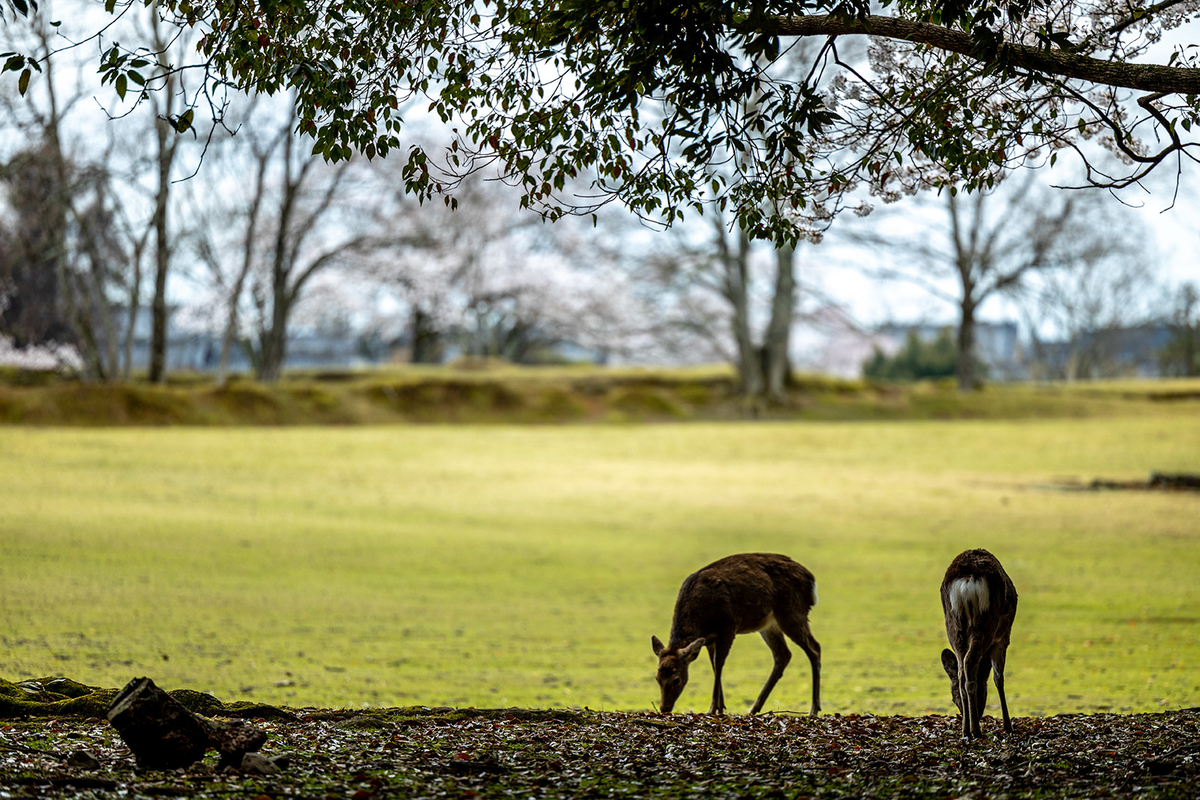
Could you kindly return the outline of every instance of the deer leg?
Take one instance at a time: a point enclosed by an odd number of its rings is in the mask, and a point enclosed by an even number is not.
[[[962,698],[964,705],[964,717],[963,730],[965,738],[983,738],[980,723],[983,710],[980,705],[979,685],[980,667],[984,654],[980,653],[976,642],[971,641],[968,645],[960,670],[960,679],[964,681]]]
[[[816,717],[820,710],[820,689],[821,647],[811,632],[808,623],[806,613],[777,615],[781,629],[805,652],[809,660],[812,672],[812,704],[810,710],[810,717]]]
[[[732,636],[719,638],[713,645],[707,645],[714,672],[714,685],[712,703],[709,714],[723,714],[725,710],[725,704],[721,679],[721,675],[724,663],[732,646]]]
[[[985,655],[979,665],[977,683],[977,699],[974,707],[977,711],[977,719],[981,720],[986,710],[986,704],[988,693],[988,679],[991,665],[990,656]]]
[[[759,696],[750,711],[751,715],[758,713],[786,668],[791,659],[791,653],[787,645],[785,637],[778,627],[771,626],[759,632],[771,650],[774,658],[773,668]]]
[[[971,738],[971,717],[973,701],[973,695],[969,691],[964,662],[960,661],[958,674],[959,692],[961,703],[961,733],[964,740]]]
[[[1004,671],[1006,659],[1006,648],[998,645],[992,649],[991,661],[993,676],[1000,702],[1005,733],[1012,733],[1013,729],[1007,706],[1004,688]]]

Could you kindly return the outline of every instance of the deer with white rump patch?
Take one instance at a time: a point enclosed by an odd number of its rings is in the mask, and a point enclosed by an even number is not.
[[[659,659],[657,678],[661,691],[661,711],[669,714],[688,681],[688,666],[696,659],[702,646],[707,648],[714,671],[713,697],[709,713],[720,714],[726,709],[720,674],[736,635],[759,632],[775,656],[773,669],[749,714],[758,713],[792,657],[784,636],[791,638],[808,656],[812,669],[812,717],[819,713],[820,646],[809,630],[808,613],[817,601],[816,583],[811,572],[785,555],[753,553],[729,556],[701,569],[685,578],[676,602],[669,644],[665,646],[656,636],[652,638],[653,651]]]
[[[1012,728],[1004,690],[1004,666],[1018,599],[1014,585],[998,560],[988,550],[976,549],[963,552],[953,560],[946,572],[940,590],[947,634],[952,650],[942,650],[942,664],[951,681],[952,699],[961,712],[963,739],[982,737],[980,722],[986,702],[988,669],[991,668],[1000,702],[1005,733],[1012,733]]]

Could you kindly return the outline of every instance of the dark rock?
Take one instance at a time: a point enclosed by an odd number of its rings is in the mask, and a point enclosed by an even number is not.
[[[214,720],[191,712],[175,697],[161,690],[149,678],[139,678],[130,682],[115,699],[108,713],[108,718],[134,754],[139,766],[144,769],[171,769],[187,767],[199,760],[211,746],[221,754],[220,766],[239,768],[246,753],[258,751],[267,740],[266,732],[239,719],[227,720]],[[184,700],[195,701],[206,696],[194,692],[184,695]]]
[[[91,770],[96,770],[101,767],[101,763],[97,757],[88,751],[83,750],[79,750],[69,754],[66,760],[66,764],[71,767],[75,768]]]
[[[1169,759],[1155,758],[1145,760],[1144,765],[1147,771],[1152,775],[1158,776],[1167,775],[1174,771],[1178,765],[1175,761]]]
[[[131,680],[113,702],[107,715],[110,722],[133,752],[139,767],[146,769],[172,769],[189,766],[202,757],[209,746],[209,736],[202,721],[146,677]]]

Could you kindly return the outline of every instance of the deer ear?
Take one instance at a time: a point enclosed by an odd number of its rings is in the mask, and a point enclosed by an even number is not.
[[[941,659],[943,667],[949,677],[953,681],[957,680],[958,674],[958,662],[957,657],[950,649],[944,649],[941,654]]]
[[[680,654],[689,663],[697,658],[700,650],[704,645],[706,640],[702,637],[690,643]]]
[[[660,656],[665,648],[661,641],[656,636],[652,636],[652,645],[655,656]]]

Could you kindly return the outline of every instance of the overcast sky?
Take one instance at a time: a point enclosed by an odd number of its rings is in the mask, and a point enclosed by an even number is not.
[[[870,326],[886,322],[954,322],[958,309],[917,286],[900,281],[883,282],[871,279],[856,267],[884,266],[894,255],[844,241],[839,226],[855,227],[877,225],[887,228],[928,228],[933,236],[945,236],[945,208],[932,193],[916,199],[906,198],[894,206],[884,207],[865,219],[839,219],[825,244],[806,247],[800,262],[801,282],[817,287],[846,305],[857,320]],[[1172,208],[1173,175],[1158,175],[1151,191],[1129,190],[1122,194],[1124,204],[1105,193],[1106,210],[1111,211],[1118,222],[1144,231],[1147,262],[1156,281],[1166,286],[1176,286],[1186,281],[1200,282],[1200,170],[1193,164],[1180,183],[1178,198]],[[982,306],[980,317],[988,321],[1017,320],[1017,313],[1011,303],[996,298]],[[940,283],[952,295],[958,290],[951,280]],[[1159,291],[1159,287],[1151,284],[1146,291]]]

